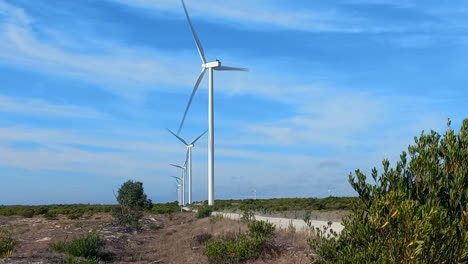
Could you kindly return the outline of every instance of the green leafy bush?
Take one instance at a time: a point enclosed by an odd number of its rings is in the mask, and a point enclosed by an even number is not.
[[[266,237],[255,235],[242,234],[238,234],[235,240],[222,239],[210,240],[205,243],[205,253],[210,263],[237,263],[251,259],[257,258],[262,252],[263,248],[267,241]]]
[[[349,182],[359,195],[359,202],[354,205],[351,216],[343,222],[345,228],[339,237],[333,236],[327,239],[323,233],[308,242],[317,255],[311,259],[315,263],[468,263],[468,119],[464,119],[460,132],[456,133],[450,128],[450,119],[447,130],[443,136],[433,131],[429,134],[422,133],[419,137],[415,137],[415,144],[408,147],[410,158],[408,163],[408,153],[403,152],[395,168],[391,168],[388,160],[383,160],[383,172],[379,175],[377,169],[373,169],[371,174],[375,184],[367,183],[365,175],[359,170],[349,176]]]
[[[130,180],[126,182],[119,188],[117,197],[116,198],[120,205],[120,207],[114,208],[112,212],[113,217],[115,218],[118,224],[129,226],[139,230],[141,229],[141,225],[139,221],[143,216],[143,210],[146,209],[150,210],[152,208],[152,204],[151,200],[147,198],[146,194],[144,193],[143,184],[140,182],[135,182]]]
[[[245,223],[254,221],[255,220],[255,216],[254,211],[253,211],[249,209],[244,209],[240,218],[241,221]]]
[[[199,206],[197,214],[197,218],[205,218],[210,216],[213,211],[213,207],[211,206],[205,205],[200,207]]]
[[[127,206],[133,209],[152,209],[152,201],[149,199],[147,199],[147,195],[144,192],[143,183],[129,180],[120,187],[118,191],[117,200],[120,205]]]
[[[55,251],[65,253],[75,257],[82,257],[90,259],[100,258],[102,255],[99,250],[105,245],[104,241],[97,232],[94,231],[87,234],[83,237],[74,239],[70,241],[61,241],[50,245],[50,248]]]
[[[271,223],[263,221],[254,221],[248,224],[248,226],[249,232],[254,235],[258,235],[266,237],[270,237],[274,233],[275,229],[275,225]]]
[[[27,209],[23,211],[22,211],[20,215],[25,218],[30,218],[34,217],[35,213],[36,212],[32,209]]]
[[[71,212],[66,216],[70,219],[75,220],[80,218],[83,217],[83,216],[85,212],[82,210],[75,210]]]
[[[14,249],[18,243],[18,241],[6,234],[2,232],[1,234],[0,232],[0,258],[6,258],[11,257],[12,254]]]
[[[255,221],[249,224],[249,233],[245,234],[238,234],[232,239],[226,238],[214,239],[208,240],[205,244],[205,254],[208,258],[210,263],[237,263],[248,260],[258,258],[266,248],[271,237],[276,227],[270,223],[262,221]]]

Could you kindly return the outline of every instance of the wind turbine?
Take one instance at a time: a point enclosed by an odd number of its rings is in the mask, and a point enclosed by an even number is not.
[[[185,185],[186,171],[186,167],[187,161],[186,161],[183,166],[178,165],[174,164],[168,164],[174,167],[178,168],[182,170],[182,174],[181,178],[182,184],[181,183],[182,187],[182,205],[185,205]]]
[[[178,130],[177,135],[180,134],[183,125],[187,114],[198,87],[204,76],[207,69],[208,71],[209,75],[208,82],[209,80],[208,91],[208,205],[214,205],[214,116],[213,93],[213,70],[222,71],[247,71],[247,69],[243,68],[223,66],[219,60],[208,62],[205,57],[203,48],[190,19],[184,0],[181,0],[182,5],[196,45],[199,54],[202,62],[202,69],[193,89]]]
[[[187,160],[188,182],[188,204],[192,204],[192,149],[194,145],[207,131],[204,132],[194,140],[192,142],[188,143],[182,138],[173,132],[169,129],[166,129],[184,144],[186,145],[187,149]]]
[[[181,193],[182,187],[181,180],[180,178],[175,176],[171,176],[173,179],[174,177],[177,183],[177,195],[179,206],[182,206],[182,191]]]

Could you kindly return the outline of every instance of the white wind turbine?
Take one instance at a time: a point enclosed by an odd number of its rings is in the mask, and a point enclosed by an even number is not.
[[[182,176],[178,179],[181,179],[181,195],[182,205],[185,205],[185,187],[186,171],[186,167],[187,161],[186,161],[183,166],[178,165],[174,164],[168,164],[174,167],[178,168],[182,170]]]
[[[179,206],[182,206],[182,187],[181,180],[180,178],[175,176],[170,176],[175,179],[177,183],[177,197]]]
[[[209,75],[208,96],[208,205],[214,205],[214,117],[213,94],[213,70],[222,71],[247,71],[247,68],[242,68],[223,66],[219,60],[207,62],[205,57],[203,48],[190,19],[184,0],[181,0],[184,11],[196,44],[196,46],[202,62],[202,69],[193,89],[186,108],[180,125],[177,134],[180,134],[180,132],[184,123],[186,116],[198,87],[204,76],[206,70],[208,70]]]
[[[188,178],[188,204],[192,204],[192,153],[192,147],[193,149],[195,143],[204,135],[205,135],[207,131],[204,132],[194,140],[192,142],[188,143],[182,138],[173,132],[169,129],[167,129],[169,132],[182,142],[186,146],[187,150],[187,155],[186,162]]]

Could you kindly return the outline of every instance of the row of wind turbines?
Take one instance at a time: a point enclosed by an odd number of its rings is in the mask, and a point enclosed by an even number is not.
[[[189,16],[184,0],[181,0],[182,6],[184,10],[186,18],[190,27],[199,55],[202,62],[201,71],[196,81],[176,134],[169,129],[167,130],[186,146],[186,159],[183,165],[169,164],[174,167],[181,169],[182,173],[181,177],[174,177],[177,182],[177,193],[179,204],[180,205],[192,204],[192,150],[195,144],[204,134],[208,132],[208,205],[214,205],[214,106],[213,102],[214,76],[214,70],[219,71],[247,71],[247,69],[243,68],[223,66],[219,60],[209,62],[206,60],[204,51],[200,41]],[[207,70],[208,70],[208,130],[203,133],[194,140],[189,143],[180,136],[180,134],[193,99],[202,80]],[[185,198],[186,191],[188,191],[188,202]],[[186,182],[188,179],[188,187],[186,190]]]

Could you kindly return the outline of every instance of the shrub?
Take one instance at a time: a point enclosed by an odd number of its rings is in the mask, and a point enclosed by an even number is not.
[[[205,205],[198,208],[197,218],[205,218],[210,216],[213,211],[213,207],[211,206]]]
[[[133,209],[152,209],[152,201],[149,199],[147,199],[147,195],[144,192],[143,183],[130,180],[126,182],[119,188],[118,193],[117,200],[120,205],[127,206]]]
[[[7,258],[11,257],[12,254],[14,249],[18,243],[18,241],[11,237],[3,233],[0,233],[0,258]]]
[[[253,211],[248,209],[244,209],[240,219],[243,222],[250,222],[255,220],[255,216]]]
[[[67,215],[68,219],[72,219],[73,220],[78,219],[82,217],[83,217],[84,213],[84,211],[82,210],[75,210],[71,212]]]
[[[248,224],[248,226],[249,232],[254,235],[258,235],[266,237],[271,237],[269,236],[273,235],[275,229],[275,225],[272,224],[264,221],[254,221]]]
[[[318,254],[311,259],[316,263],[468,263],[468,119],[464,119],[461,129],[457,134],[451,129],[449,120],[448,129],[443,136],[433,131],[429,134],[421,133],[420,137],[415,137],[415,144],[407,148],[411,159],[407,163],[407,153],[403,152],[395,168],[390,169],[389,160],[383,160],[383,172],[379,176],[377,169],[373,169],[371,174],[375,184],[367,183],[365,175],[359,170],[349,176],[349,182],[359,195],[359,202],[354,204],[351,216],[343,221],[345,227],[338,239],[334,235],[328,240],[322,232],[314,239],[310,239],[309,244]]]
[[[118,225],[129,226],[140,230],[141,226],[138,221],[143,217],[143,211],[137,208],[138,209],[134,209],[127,207],[129,206],[122,206],[117,208],[116,208],[112,211],[112,215],[116,221]]]
[[[156,224],[151,224],[149,225],[150,229],[154,230],[158,230],[162,228],[160,225]]]
[[[30,218],[34,217],[35,213],[33,209],[27,209],[23,211],[19,214],[23,217],[26,218]]]
[[[50,247],[52,250],[68,254],[75,257],[82,257],[90,259],[99,258],[101,255],[99,251],[104,245],[104,240],[99,236],[97,232],[94,231],[87,234],[83,237],[74,239],[70,241],[62,241],[55,243],[51,244]]]
[[[147,198],[146,194],[144,193],[143,184],[140,182],[136,182],[129,180],[120,187],[118,191],[118,195],[116,198],[120,205],[120,207],[114,208],[112,212],[113,217],[115,218],[118,224],[129,226],[134,228],[140,231],[141,227],[139,221],[143,216],[143,209],[152,209],[152,204],[151,200]]]
[[[46,218],[48,220],[57,220],[57,214],[53,212],[49,211],[48,212],[44,214],[44,218]]]
[[[269,240],[273,234],[275,227],[273,224],[262,221],[255,221],[249,224],[249,233],[245,234],[239,234],[233,238],[225,237],[224,238],[208,240],[205,244],[205,253],[211,263],[237,263],[259,257],[266,248]]]
[[[262,236],[256,235],[238,234],[235,240],[220,239],[214,240],[210,240],[205,243],[205,253],[210,263],[237,263],[251,259],[254,259],[260,256],[267,241],[267,238]]]

